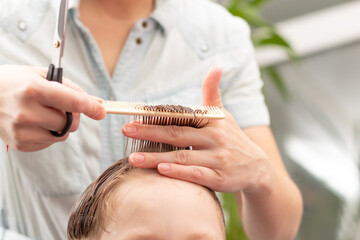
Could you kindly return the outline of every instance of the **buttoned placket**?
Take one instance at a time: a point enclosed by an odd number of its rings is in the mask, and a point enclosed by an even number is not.
[[[81,23],[79,19],[75,19],[76,24],[82,33],[83,37],[93,68],[94,74],[99,88],[100,97],[107,100],[134,101],[135,97],[131,95],[131,85],[132,81],[135,76],[137,71],[143,60],[150,43],[155,33],[156,27],[156,22],[152,19],[148,18],[137,21],[130,32],[123,48],[112,77],[108,73],[99,48],[89,30]],[[121,128],[128,118],[117,115],[108,115],[105,119],[101,121],[102,150],[101,157],[101,170],[105,169],[115,161],[123,157],[125,153],[125,143],[126,139],[122,134]]]
[[[114,86],[118,92],[116,92],[116,98],[118,99],[127,101],[132,100],[139,100],[138,97],[140,96],[131,96],[131,94],[124,94],[127,93],[131,93],[132,80],[133,80],[138,70],[144,59],[147,50],[155,33],[156,28],[156,24],[154,20],[150,18],[145,18],[147,19],[142,19],[136,22],[131,31],[125,44],[118,62],[117,64],[112,78]]]
[[[116,100],[125,101],[141,100],[131,95],[131,87],[135,76],[143,60],[154,33],[154,21],[147,19],[142,19],[135,24],[130,32],[119,59],[112,78],[113,90]],[[111,153],[116,154],[115,159],[108,159],[102,163],[102,168],[104,169],[115,160],[117,160],[125,154],[126,139],[122,134],[121,127],[127,122],[129,118],[117,115],[113,115],[111,120],[112,122],[107,127],[111,135],[108,139],[111,141],[113,148]]]

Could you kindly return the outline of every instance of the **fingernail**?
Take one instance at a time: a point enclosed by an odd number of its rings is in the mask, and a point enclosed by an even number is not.
[[[128,125],[125,125],[124,129],[123,129],[125,133],[130,134],[135,134],[137,132],[137,128],[136,126],[131,124],[126,124]]]
[[[132,164],[136,165],[144,163],[145,159],[143,155],[141,154],[132,154],[131,156],[130,154],[130,159],[129,159]]]
[[[99,97],[95,96],[90,96],[92,97],[98,102],[101,104],[103,104],[103,103],[105,100]]]
[[[163,173],[167,173],[170,172],[171,167],[170,166],[169,164],[159,164],[158,167],[159,171]]]
[[[103,119],[105,116],[105,111],[103,107],[101,106],[100,106],[97,111],[96,116],[95,118],[98,119]]]

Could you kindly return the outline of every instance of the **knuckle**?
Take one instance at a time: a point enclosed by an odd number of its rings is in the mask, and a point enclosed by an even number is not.
[[[200,168],[196,167],[192,169],[191,174],[191,179],[196,182],[198,182],[204,179],[205,175],[203,171]]]
[[[23,111],[19,111],[15,114],[14,118],[13,127],[13,129],[18,129],[21,125],[28,124],[32,121],[31,119],[31,115],[30,115]]]
[[[161,162],[160,158],[161,160],[161,154],[155,153],[149,153],[151,154],[147,154],[145,155],[146,163],[150,166],[158,166]]]
[[[16,142],[13,148],[17,151],[23,152],[27,149],[26,148],[24,145],[17,143]]]
[[[34,99],[37,98],[37,99],[44,98],[44,97],[41,90],[43,88],[37,85],[40,85],[35,81],[30,81],[24,85],[23,94],[24,100]]]
[[[26,144],[25,143],[24,135],[21,130],[15,130],[13,133],[13,138],[14,146],[15,150],[20,151],[25,151]]]
[[[189,154],[185,151],[176,151],[176,154],[175,163],[182,165],[186,165],[184,164],[188,163]]]
[[[16,146],[21,145],[21,137],[15,132],[13,135],[13,140]]]
[[[224,150],[220,150],[216,152],[215,155],[215,159],[220,166],[222,166],[226,164],[228,157],[228,155],[226,151]]]
[[[74,110],[74,112],[78,112],[78,113],[82,112],[83,109],[86,103],[86,98],[79,94],[78,96],[74,97],[73,101],[72,102],[72,107]]]
[[[23,141],[23,136],[22,132],[18,127],[15,127],[12,129],[12,133],[13,139],[15,143],[15,145],[21,145]]]
[[[176,140],[179,136],[181,132],[181,127],[177,126],[169,126],[168,130],[169,132],[169,136],[174,140]]]
[[[220,186],[226,185],[229,180],[229,179],[228,175],[222,173],[217,172],[216,175],[215,180],[216,178],[216,183]]]
[[[227,184],[229,180],[227,175],[220,172],[216,172],[215,177],[213,179],[212,184],[214,189],[222,189],[227,186]]]
[[[221,130],[216,130],[215,132],[214,130],[213,136],[215,141],[217,145],[222,146],[226,145],[228,137],[228,133],[225,132]]]

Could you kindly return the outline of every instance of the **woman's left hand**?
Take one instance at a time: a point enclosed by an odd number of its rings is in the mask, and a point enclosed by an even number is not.
[[[225,192],[237,192],[242,191],[250,193],[262,188],[271,186],[275,172],[273,164],[263,150],[250,140],[247,136],[238,126],[232,115],[224,109],[222,104],[219,86],[222,72],[220,68],[214,67],[209,72],[203,83],[203,105],[214,106],[218,106],[226,115],[226,119],[214,121],[200,128],[169,126],[144,125],[136,123],[131,123],[124,125],[123,130],[124,135],[130,138],[146,140],[165,143],[180,147],[187,147],[192,146],[192,150],[183,150],[161,153],[132,153],[129,158],[130,163],[136,167],[145,168],[157,168],[162,175],[187,181],[203,185],[216,191]]]

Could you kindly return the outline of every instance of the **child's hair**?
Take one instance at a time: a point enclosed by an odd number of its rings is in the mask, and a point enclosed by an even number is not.
[[[73,207],[68,224],[68,239],[75,240],[84,239],[98,235],[104,228],[108,214],[108,206],[111,206],[111,193],[115,191],[121,184],[125,180],[130,176],[142,171],[151,171],[158,174],[156,169],[142,169],[136,168],[129,164],[127,157],[116,162],[112,165],[88,187],[82,194]],[[178,105],[145,105],[144,110],[148,108],[159,111],[186,113],[195,114],[192,120],[186,119],[154,117],[141,116],[136,118],[141,124],[156,125],[172,125],[193,127],[197,128],[201,126],[202,120],[197,118],[197,114],[206,114],[206,112],[199,109],[194,110],[190,108]],[[180,148],[167,144],[153,142],[141,140],[131,140],[132,143],[131,152],[135,152],[139,151],[146,152],[158,152],[179,150]],[[225,225],[223,212],[219,201],[214,191],[208,189],[221,213],[222,220]]]
[[[136,168],[129,164],[127,157],[116,162],[106,170],[91,184],[87,188],[82,194],[73,207],[69,221],[67,230],[69,239],[72,240],[86,239],[91,237],[98,236],[101,230],[105,230],[106,219],[109,215],[109,211],[108,206],[112,206],[111,201],[111,193],[115,192],[116,188],[120,186],[126,179],[133,175],[138,174],[142,171],[149,171],[158,174],[156,169],[142,169]],[[224,224],[225,226],[223,212],[219,201],[214,191],[206,188],[210,193],[218,208]]]

